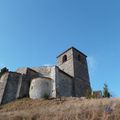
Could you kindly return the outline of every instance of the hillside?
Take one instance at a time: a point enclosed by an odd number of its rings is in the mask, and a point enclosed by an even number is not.
[[[24,98],[26,99],[17,100],[8,104],[0,106],[0,120],[42,120],[120,120],[120,99],[94,99],[88,100],[80,98],[65,98],[61,101],[57,100],[32,100],[28,98]]]

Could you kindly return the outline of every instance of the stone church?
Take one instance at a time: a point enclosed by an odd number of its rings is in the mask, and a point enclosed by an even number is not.
[[[55,98],[58,96],[63,96],[70,97],[68,96],[78,97],[85,96],[87,90],[91,90],[89,75],[88,70],[87,60],[87,56],[83,53],[73,47],[71,47],[59,55],[57,57],[57,64],[54,66],[46,66],[30,68],[19,68],[14,72],[8,71],[10,72],[5,72],[0,78],[0,104],[4,104],[14,100],[19,99],[25,97],[29,97],[33,99],[38,99],[44,97],[45,93],[51,97]]]

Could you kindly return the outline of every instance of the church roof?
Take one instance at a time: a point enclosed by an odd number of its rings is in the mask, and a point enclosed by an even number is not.
[[[59,68],[60,67],[56,66],[58,69],[60,71],[64,74],[68,76],[69,77],[73,78],[73,76],[72,76]]]
[[[66,52],[70,50],[70,49],[74,49],[75,50],[84,56],[87,57],[86,55],[74,47],[71,47],[65,51],[59,55],[58,54],[57,58],[64,54]]]

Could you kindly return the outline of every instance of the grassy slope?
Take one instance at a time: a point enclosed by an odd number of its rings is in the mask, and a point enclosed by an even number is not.
[[[33,100],[26,98],[24,99],[18,100],[5,105],[0,106],[0,120],[41,120],[120,120],[120,99],[97,99],[85,100],[78,98],[66,98],[66,99],[61,101],[57,100]],[[109,110],[104,109],[107,107]]]

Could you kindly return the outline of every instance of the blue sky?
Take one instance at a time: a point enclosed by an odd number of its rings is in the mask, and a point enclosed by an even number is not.
[[[56,56],[63,51],[72,46],[76,47],[78,49],[83,52],[88,56],[89,70],[92,88],[95,90],[103,88],[104,83],[107,83],[110,90],[114,97],[120,97],[120,92],[119,88],[120,82],[120,6],[120,1],[116,0],[54,0],[0,0],[0,68],[7,66],[11,70],[15,71],[19,67],[28,67],[39,66],[47,64],[55,64],[56,60]]]

